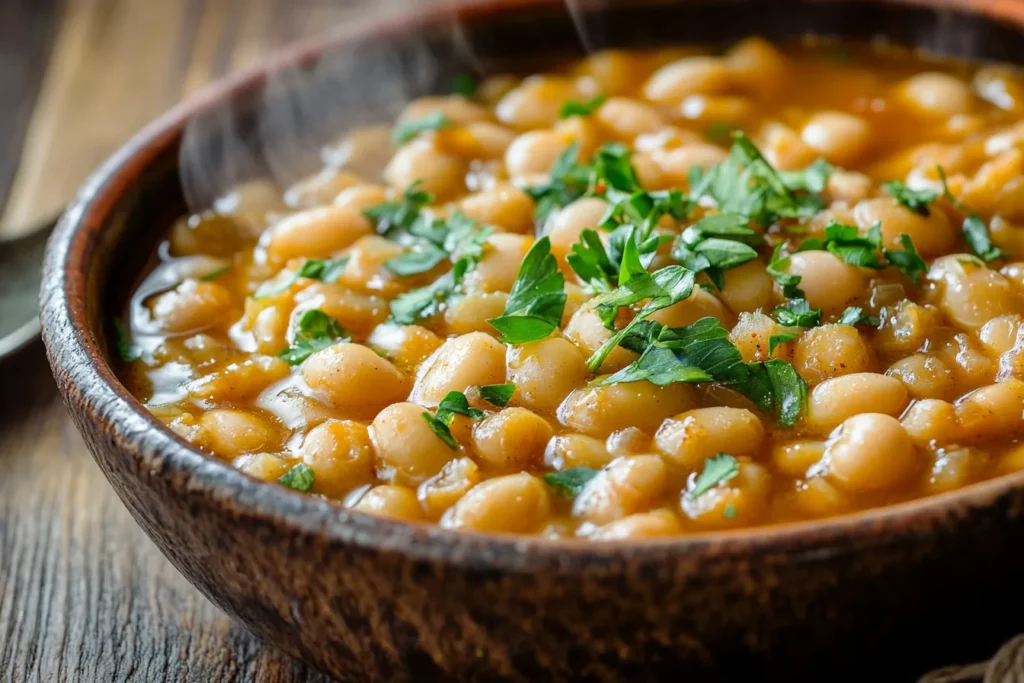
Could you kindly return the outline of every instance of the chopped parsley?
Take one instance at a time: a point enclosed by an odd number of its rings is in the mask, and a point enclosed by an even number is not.
[[[779,242],[775,247],[771,258],[767,267],[767,272],[782,288],[783,297],[792,298],[804,298],[804,292],[797,287],[802,278],[801,276],[791,274],[787,272],[791,262],[790,256],[781,257],[781,253],[785,243]]]
[[[471,98],[476,94],[477,88],[477,84],[473,78],[467,74],[460,74],[453,79],[452,88],[453,92],[467,98]]]
[[[131,336],[131,331],[121,318],[116,317],[112,320],[115,333],[115,348],[120,359],[126,363],[137,361],[141,356],[141,350],[133,344]]]
[[[214,270],[199,278],[200,281],[209,282],[216,280],[232,270],[232,266],[229,264]]]
[[[306,261],[298,271],[280,274],[271,280],[262,283],[255,293],[254,298],[259,299],[275,295],[285,291],[289,288],[301,277],[317,280],[326,283],[333,283],[341,276],[349,260],[348,256],[336,259],[311,259]]]
[[[571,203],[586,194],[590,181],[591,169],[578,161],[579,143],[573,142],[558,157],[551,168],[548,182],[537,186],[523,188],[536,202],[535,221],[542,226],[552,212]]]
[[[705,128],[705,134],[708,139],[717,143],[724,143],[729,141],[734,125],[726,121],[715,121],[708,124]]]
[[[314,470],[304,463],[298,463],[278,479],[278,483],[297,491],[304,492],[310,491],[314,483]]]
[[[972,253],[987,263],[997,260],[1005,256],[1005,252],[992,242],[988,226],[978,213],[972,211],[950,191],[944,169],[940,164],[937,170],[942,183],[944,196],[960,211],[968,214],[962,225],[962,232],[965,240]]]
[[[785,327],[797,327],[810,328],[821,324],[822,314],[822,309],[812,309],[807,301],[803,298],[790,300],[778,306],[771,312],[771,316],[781,325]]]
[[[586,485],[598,474],[600,470],[584,467],[576,467],[542,475],[542,480],[558,492],[567,497],[574,497],[580,493]]]
[[[778,421],[785,426],[794,426],[803,413],[807,400],[808,386],[790,363],[779,359],[771,359],[767,361],[747,364],[748,376],[744,383],[733,387],[749,398],[763,410],[774,412]]]
[[[787,333],[772,335],[769,338],[769,355],[774,354],[775,349],[782,344],[787,343],[796,339],[798,335]]]
[[[473,220],[458,211],[446,219],[433,219],[423,215],[413,222],[408,230],[413,240],[408,250],[400,255],[384,262],[385,267],[396,275],[405,276],[427,273],[442,262],[450,259],[453,263],[464,257],[475,263],[483,256],[484,243],[493,231],[492,226],[481,227]]]
[[[747,218],[737,214],[720,214],[705,217],[682,232],[672,252],[673,257],[683,265],[696,273],[704,272],[719,290],[724,289],[724,271],[740,266],[758,258],[758,252],[750,245],[759,245],[762,241],[761,236],[747,226]]]
[[[856,226],[842,224],[833,220],[824,229],[824,240],[817,238],[810,238],[802,242],[797,249],[798,252],[812,250],[826,250],[839,258],[846,264],[876,269],[882,269],[886,265],[880,260],[878,252],[882,247],[881,223],[876,223],[862,236]]]
[[[738,463],[733,456],[724,453],[720,453],[714,457],[705,459],[704,468],[694,479],[687,495],[690,499],[696,499],[719,484],[735,477],[739,472]]]
[[[311,309],[306,311],[300,316],[292,344],[278,355],[292,365],[299,365],[315,352],[326,348],[336,343],[349,340],[348,336],[337,320],[318,309]]]
[[[918,252],[909,235],[900,233],[899,240],[904,249],[900,250],[885,249],[884,254],[890,265],[895,266],[906,274],[911,280],[915,282],[928,271],[928,266]]]
[[[500,340],[509,344],[520,344],[545,338],[560,325],[566,299],[564,288],[564,277],[558,269],[557,261],[551,253],[550,239],[546,236],[536,241],[524,258],[507,300],[503,316],[487,320],[500,334]]]
[[[391,321],[398,324],[409,325],[438,314],[442,311],[449,298],[455,293],[463,277],[471,265],[468,257],[456,261],[452,269],[427,286],[409,291],[398,296],[391,303]]]
[[[457,450],[458,444],[451,432],[450,427],[457,414],[463,415],[475,420],[484,417],[484,412],[470,406],[466,397],[461,391],[450,391],[440,402],[434,416],[424,410],[422,416],[436,436],[452,449]]]
[[[425,410],[421,415],[426,422],[433,433],[452,450],[458,450],[458,444],[451,432],[448,424],[438,417],[432,415]]]
[[[601,106],[607,99],[606,95],[600,94],[584,101],[568,100],[563,103],[559,111],[559,118],[563,119],[575,116],[589,116]]]
[[[422,208],[434,201],[434,196],[430,193],[420,189],[421,181],[416,181],[405,190],[400,201],[385,202],[363,210],[363,214],[375,224],[377,233],[390,238],[398,230],[404,230],[408,231],[419,218]]]
[[[481,398],[497,407],[506,407],[513,395],[515,390],[515,383],[501,384],[480,386],[479,391]]]
[[[854,326],[860,324],[866,325],[872,327],[877,327],[880,323],[879,317],[864,313],[862,307],[847,307],[840,316],[836,322],[843,325]]]
[[[410,141],[416,137],[421,133],[450,126],[452,122],[441,111],[436,111],[419,118],[407,121],[400,124],[396,125],[392,132],[392,140],[395,145],[402,145]]]
[[[930,206],[938,197],[938,193],[930,190],[913,190],[897,179],[882,183],[883,190],[891,196],[900,204],[916,214],[926,217],[930,215]]]

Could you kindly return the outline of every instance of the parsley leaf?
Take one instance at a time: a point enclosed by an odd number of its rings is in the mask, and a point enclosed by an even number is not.
[[[401,201],[386,202],[369,207],[363,210],[363,214],[375,224],[377,234],[388,236],[397,230],[409,230],[419,217],[421,209],[434,201],[434,196],[430,193],[420,189],[421,181],[416,181],[405,190]]]
[[[438,417],[433,416],[425,410],[421,415],[426,422],[433,433],[452,450],[458,450],[458,443],[452,435],[448,424]]]
[[[672,256],[684,266],[695,272],[705,272],[719,290],[724,288],[724,271],[744,264],[757,259],[758,253],[751,245],[757,245],[763,241],[760,235],[748,227],[746,217],[736,214],[719,214],[705,217],[684,230],[673,249]]]
[[[751,363],[746,366],[750,374],[745,382],[734,387],[764,410],[774,410],[778,420],[782,425],[791,426],[798,421],[804,410],[806,404],[808,389],[806,382],[802,379],[791,364],[779,359],[771,359],[767,361]]]
[[[113,323],[115,334],[115,348],[121,360],[127,363],[137,361],[141,356],[141,351],[133,344],[129,327],[125,324],[121,318],[115,316]]]
[[[605,191],[610,189],[623,193],[642,193],[643,189],[639,182],[637,174],[631,163],[631,153],[628,147],[619,143],[604,143],[594,155],[592,185],[604,184]]]
[[[769,336],[769,355],[774,354],[775,349],[782,344],[787,343],[796,339],[798,335],[794,334],[784,333],[782,334],[777,334]]]
[[[563,103],[559,111],[559,118],[564,119],[573,116],[589,116],[601,106],[607,99],[606,95],[600,94],[584,101],[568,100]]]
[[[775,247],[767,269],[768,274],[782,287],[783,296],[790,298],[804,298],[804,292],[797,287],[802,278],[798,275],[793,275],[786,272],[791,262],[789,256],[784,257],[780,256],[784,245],[781,241]]]
[[[339,278],[349,260],[349,256],[336,259],[311,259],[306,261],[298,271],[281,274],[272,279],[262,283],[254,294],[255,300],[278,294],[285,291],[301,277],[317,280],[327,283],[333,283]]]
[[[525,256],[506,303],[504,315],[487,321],[500,332],[500,341],[511,344],[519,344],[538,340],[548,336],[560,324],[565,304],[564,277],[558,269],[557,261],[551,253],[550,239],[546,235],[536,242]]]
[[[489,403],[498,407],[506,407],[513,395],[515,390],[515,383],[505,383],[507,384],[487,385],[479,387],[480,396]]]
[[[882,245],[881,225],[877,222],[863,237],[856,226],[842,224],[832,219],[824,230],[824,242],[817,238],[811,238],[802,242],[796,251],[819,250],[826,250],[848,264],[876,269],[881,269],[885,267],[877,254]]]
[[[882,183],[883,190],[891,196],[899,203],[911,211],[925,217],[930,215],[929,205],[937,199],[939,193],[929,190],[915,190],[908,187],[898,179]]]
[[[589,186],[591,169],[578,161],[579,143],[574,141],[558,157],[550,170],[548,182],[523,189],[536,203],[534,220],[542,226],[552,212],[571,203],[585,194]]]
[[[928,267],[917,251],[910,236],[906,234],[899,234],[899,240],[904,249],[900,250],[885,249],[884,254],[889,263],[904,272],[912,281],[916,282],[922,274],[927,273]]]
[[[400,276],[407,276],[429,272],[440,263],[448,259],[448,253],[441,248],[426,240],[416,242],[409,250],[400,255],[385,261],[384,266],[391,272]]]
[[[453,79],[452,88],[453,92],[468,98],[472,98],[476,93],[477,85],[473,78],[467,74],[460,74]]]
[[[405,325],[414,324],[420,320],[429,318],[440,313],[448,299],[456,292],[457,288],[470,265],[469,259],[464,258],[457,261],[451,270],[440,277],[430,285],[401,294],[391,302],[391,319],[394,323]]]
[[[821,324],[822,309],[811,309],[809,303],[803,298],[790,300],[778,306],[771,312],[771,316],[781,325],[787,327],[797,327],[810,328]]]
[[[962,230],[965,239],[972,252],[987,263],[1004,257],[1003,251],[992,242],[988,227],[977,213],[972,213],[963,221]]]
[[[209,282],[214,281],[232,270],[232,266],[229,264],[214,270],[199,278],[200,281]]]
[[[484,412],[476,408],[470,406],[464,393],[457,391],[450,391],[440,402],[437,411],[437,417],[450,426],[455,414],[460,414],[475,419],[479,419],[485,416]]]
[[[580,281],[590,286],[596,292],[606,292],[610,290],[612,281],[616,276],[618,268],[611,260],[596,231],[590,228],[582,230],[579,242],[573,245],[570,253],[566,255],[566,261],[578,277]]]
[[[310,491],[314,483],[314,470],[304,463],[298,463],[278,479],[278,483],[297,491],[304,492]]]
[[[584,467],[575,467],[569,469],[545,474],[541,477],[543,481],[553,488],[559,493],[567,497],[574,497],[580,493],[589,481],[598,474],[600,470]]]
[[[326,348],[340,341],[348,341],[349,337],[337,320],[318,309],[311,309],[304,312],[298,320],[297,329],[291,346],[278,354],[282,358],[292,365],[299,365],[315,352]]]
[[[862,307],[847,307],[840,316],[836,322],[838,324],[852,326],[860,324],[876,327],[880,324],[879,317],[864,313]]]
[[[405,144],[423,132],[440,129],[449,126],[452,122],[441,111],[436,111],[419,118],[407,121],[397,125],[392,132],[392,141],[396,146]]]
[[[828,180],[835,169],[824,159],[818,159],[805,169],[797,170],[781,170],[777,172],[788,187],[794,190],[803,190],[813,193],[822,193],[826,188]]]
[[[687,495],[691,499],[697,498],[719,484],[735,477],[739,472],[738,463],[733,456],[724,453],[720,453],[714,457],[705,459],[704,467],[700,474],[696,476]]]

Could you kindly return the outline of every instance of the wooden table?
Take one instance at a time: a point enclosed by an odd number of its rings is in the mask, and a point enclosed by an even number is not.
[[[132,519],[92,461],[62,406],[39,343],[2,368],[6,390],[0,393],[0,681],[194,681],[198,683],[236,681],[308,682],[328,679],[260,642],[210,604],[171,566]],[[346,19],[383,8],[375,0],[67,0],[1,0],[0,5],[0,187],[0,234],[16,233],[59,211],[88,173],[141,126],[213,78],[252,62],[270,49]]]

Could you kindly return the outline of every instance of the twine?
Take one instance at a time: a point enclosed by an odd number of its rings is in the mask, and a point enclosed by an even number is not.
[[[948,666],[928,673],[919,679],[918,683],[956,683],[980,681],[982,683],[1024,683],[1024,633],[1015,637],[1003,645],[991,660],[962,666]]]

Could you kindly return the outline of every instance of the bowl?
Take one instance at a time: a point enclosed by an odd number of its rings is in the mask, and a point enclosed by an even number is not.
[[[948,494],[827,520],[651,541],[596,544],[462,533],[362,516],[336,504],[258,481],[195,450],[156,420],[120,383],[111,369],[110,319],[123,305],[166,225],[185,210],[178,163],[188,121],[224,115],[231,126],[213,127],[199,143],[212,150],[227,149],[223,130],[247,131],[260,124],[254,113],[279,89],[268,73],[291,74],[284,81],[308,103],[309,130],[326,130],[361,119],[385,102],[371,66],[391,63],[413,75],[410,95],[446,90],[453,74],[525,63],[531,55],[580,51],[572,17],[560,0],[505,0],[420,10],[304,44],[172,111],[137,135],[88,180],[49,243],[42,296],[42,325],[49,361],[72,418],[100,467],[131,513],[171,562],[214,603],[264,640],[346,681],[609,681],[620,680],[903,680],[934,665],[985,657],[1021,623],[1024,520],[1024,472],[991,480]],[[812,32],[856,38],[882,37],[959,56],[1024,61],[1024,3],[991,1],[697,0],[571,5],[590,40],[602,45],[636,46],[678,42],[714,43],[756,33],[780,40]],[[321,86],[326,73],[351,97],[325,96]],[[273,155],[251,154],[255,168]],[[419,60],[426,54],[434,61],[425,73]]]

